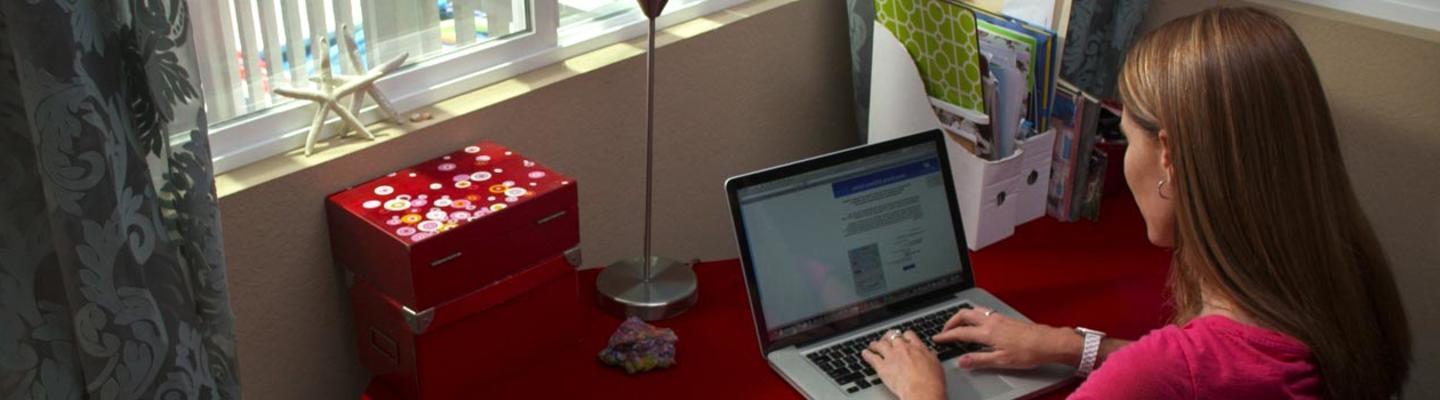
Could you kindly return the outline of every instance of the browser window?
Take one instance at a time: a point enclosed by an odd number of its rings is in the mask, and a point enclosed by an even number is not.
[[[764,319],[772,339],[781,338],[890,304],[962,279],[961,259],[937,149],[927,143],[841,164],[742,190],[737,194],[754,268]]]

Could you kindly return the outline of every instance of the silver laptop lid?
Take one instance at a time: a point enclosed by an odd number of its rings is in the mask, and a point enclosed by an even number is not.
[[[885,142],[858,147],[732,178],[726,184],[758,335],[764,352],[828,337],[880,320],[909,312],[974,286],[942,132],[931,131]]]

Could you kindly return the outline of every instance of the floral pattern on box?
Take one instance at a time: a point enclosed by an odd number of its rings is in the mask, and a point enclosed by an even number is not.
[[[343,206],[404,243],[417,243],[433,236],[500,212],[511,206],[572,183],[572,179],[562,175],[495,143],[482,142],[420,164],[394,172],[351,189],[340,201]]]

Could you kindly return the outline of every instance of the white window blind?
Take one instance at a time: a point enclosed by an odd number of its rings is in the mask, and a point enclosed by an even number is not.
[[[643,19],[634,0],[188,0],[210,126],[211,147],[217,173],[301,147],[314,106],[272,94],[275,87],[314,87],[320,58],[329,56],[335,74],[356,74],[344,53],[342,27],[351,27],[365,69],[408,53],[407,66],[377,83],[402,111],[429,104],[594,49],[644,34]],[[660,22],[662,26],[704,15],[746,0],[672,0]],[[368,124],[381,117],[368,101],[362,110],[353,110]],[[335,130],[338,120],[327,121],[326,136]],[[184,140],[187,127],[180,126],[174,140]]]

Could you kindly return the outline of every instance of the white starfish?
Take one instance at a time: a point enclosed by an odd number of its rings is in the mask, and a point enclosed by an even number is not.
[[[404,125],[406,120],[396,111],[387,96],[374,85],[366,85],[352,97],[350,108],[357,111],[363,105],[364,97],[368,94],[387,119],[397,124]],[[359,48],[355,40],[352,27],[345,23],[340,29],[340,33],[344,46],[344,53],[349,62],[351,71],[365,71],[359,55]],[[377,68],[366,72],[380,71],[381,76],[389,73],[402,66],[408,57],[408,53],[403,53],[396,58],[381,65]],[[342,85],[346,82],[357,79],[361,79],[363,75],[342,75],[333,78],[337,83]],[[343,137],[348,133],[348,129],[343,128],[339,135]]]
[[[376,69],[357,76],[345,76],[337,78],[331,72],[329,56],[323,56],[328,53],[328,41],[323,36],[313,41],[312,53],[318,56],[320,63],[320,76],[315,78],[319,83],[320,89],[292,88],[276,88],[273,92],[282,96],[315,102],[318,106],[306,139],[305,156],[313,155],[313,149],[329,112],[333,111],[339,116],[348,128],[359,131],[372,141],[375,137],[353,113],[338,101],[346,96],[357,93],[371,93],[372,97],[379,92],[373,89],[373,84],[378,78],[402,65],[407,55],[403,55]],[[341,129],[342,137],[349,129]],[[377,104],[382,96],[377,97]],[[394,110],[386,110],[392,114]]]

